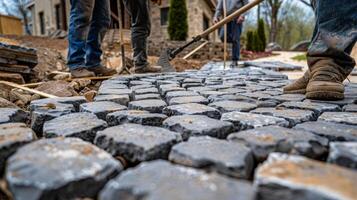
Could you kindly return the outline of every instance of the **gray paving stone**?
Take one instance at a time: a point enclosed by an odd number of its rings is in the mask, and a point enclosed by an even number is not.
[[[128,108],[132,110],[143,110],[148,111],[152,113],[161,113],[163,110],[167,105],[164,101],[160,100],[152,99],[147,100],[133,101],[129,103]]]
[[[266,100],[272,100],[277,101],[282,103],[285,102],[292,102],[290,101],[297,102],[303,102],[301,101],[305,100],[305,95],[299,94],[282,94],[284,95],[275,96],[265,97],[261,97],[258,99],[263,101]]]
[[[257,114],[238,112],[230,112],[228,113],[224,113],[221,118],[222,121],[227,121],[233,123],[234,125],[235,130],[238,131],[249,129],[257,128],[266,126],[275,125],[286,127],[290,126],[289,125],[289,122],[282,118]]]
[[[44,137],[48,138],[57,137],[77,137],[82,139],[86,141],[93,141],[97,131],[102,130],[107,127],[107,123],[104,121],[97,118],[95,114],[89,113],[74,113],[59,117],[49,121],[45,122],[43,129],[43,133]]]
[[[159,91],[162,96],[165,96],[168,92],[181,91],[186,91],[185,88],[180,87],[176,85],[162,85],[161,87],[160,85]]]
[[[275,107],[279,105],[279,102],[271,100],[267,100],[265,101],[257,101],[256,103],[258,108],[259,107]]]
[[[131,163],[135,163],[152,160],[159,159],[167,159],[170,151],[171,147],[182,140],[181,135],[178,133],[167,130],[167,129],[149,126],[144,126],[136,124],[125,124],[119,126],[111,127],[104,130],[98,132],[94,143],[99,147],[105,150],[115,157],[119,156],[123,158]]]
[[[219,199],[252,200],[254,199],[254,194],[253,189],[250,183],[244,181],[234,180],[214,173],[208,174],[202,171],[182,166],[174,165],[166,161],[154,161],[152,162],[144,163],[133,169],[127,170],[114,179],[109,182],[101,192],[98,199],[105,200],[128,199],[161,199],[184,200],[215,200]]]
[[[103,82],[99,88],[99,90],[114,89],[128,89],[128,86],[125,84],[119,84],[111,82]]]
[[[31,142],[36,139],[36,136],[34,132],[24,124],[22,123],[9,123],[5,124],[1,124],[0,127],[0,176],[1,178],[5,169],[6,161],[9,157],[17,151],[17,149],[26,144]]]
[[[171,91],[173,92],[168,92],[165,97],[168,102],[172,99],[178,97],[196,96],[198,95],[198,93],[191,91]]]
[[[246,90],[238,88],[231,87],[233,88],[221,89],[217,91],[228,93],[231,94],[237,94],[246,92]]]
[[[155,85],[138,85],[130,87],[131,90],[135,92],[137,90],[146,89],[155,88]]]
[[[132,94],[132,90],[128,89],[116,89],[106,88],[98,91],[98,95],[127,95],[131,96]]]
[[[147,111],[133,110],[128,110],[124,111],[120,111],[112,113],[107,115],[107,121],[110,126],[120,125],[121,124],[128,123],[132,123],[144,125],[155,126],[161,126],[163,122],[167,117],[166,115],[154,113],[151,113]]]
[[[228,92],[214,91],[200,91],[199,94],[207,98],[211,96],[218,96],[230,94]]]
[[[265,200],[270,199],[283,199],[326,200],[332,200],[355,199],[357,192],[354,186],[357,184],[357,173],[351,170],[334,165],[322,163],[299,156],[289,156],[285,154],[271,154],[269,160],[259,167],[255,177],[254,184],[257,189],[257,198]]]
[[[75,107],[71,104],[67,104],[57,103],[55,104],[45,105],[42,107],[36,107],[35,110],[34,110],[30,112],[31,124],[31,128],[36,132],[38,136],[42,137],[43,127],[43,126],[45,122],[61,116],[69,114],[75,111]]]
[[[0,124],[16,122],[26,122],[28,118],[28,113],[20,109],[14,108],[0,108]]]
[[[322,121],[318,121],[316,122],[306,122],[298,125],[294,127],[296,129],[305,130],[313,133],[323,137],[327,138],[331,141],[357,141],[357,126],[341,124],[330,122]]]
[[[251,103],[256,103],[256,100],[251,98],[240,95],[225,95],[215,96],[213,95],[208,98],[210,102],[228,101],[239,101]]]
[[[327,153],[328,143],[328,139],[318,136],[306,131],[290,129],[282,127],[276,126],[269,126],[240,132],[231,134],[228,138],[230,140],[242,143],[248,145],[252,150],[257,161],[261,162],[265,160],[271,152],[278,152],[296,154],[316,159],[322,159]]]
[[[149,94],[135,95],[133,99],[133,100],[138,101],[142,100],[157,99],[161,100],[161,96],[159,94],[155,93],[147,93]]]
[[[35,110],[35,108],[45,106],[49,104],[55,104],[59,103],[66,104],[72,104],[75,108],[76,111],[79,111],[79,108],[80,104],[86,103],[88,101],[82,96],[76,96],[74,97],[67,97],[51,98],[41,99],[32,101],[29,106],[29,110]]]
[[[133,91],[134,95],[141,95],[145,94],[158,93],[158,89],[156,88],[143,88],[145,89],[141,89],[135,90]]]
[[[235,101],[218,101],[220,102],[216,102],[209,104],[209,106],[217,109],[221,112],[223,113],[236,111],[243,112],[248,112],[258,107],[256,106],[258,105],[251,103]]]
[[[228,89],[232,87],[233,86],[220,84],[218,85],[210,85],[206,87],[208,87],[215,91],[226,89]]]
[[[351,112],[344,112],[346,113],[340,112],[326,112],[322,114],[318,119],[319,120],[331,122],[342,123],[342,124],[357,125],[357,113]]]
[[[178,115],[205,115],[212,118],[218,119],[221,117],[221,113],[216,109],[205,105],[194,103],[190,103],[188,104],[184,104],[169,106],[163,109],[163,114],[165,114],[169,116]]]
[[[345,106],[343,108],[344,113],[345,112],[357,112],[357,104],[349,104]]]
[[[206,116],[200,115],[184,115],[180,116],[176,116],[170,117],[163,122],[163,125],[167,128],[173,131],[181,133],[184,140],[186,140],[192,136],[208,136],[220,138],[226,138],[228,134],[233,131],[233,126],[230,122],[226,122],[210,118]]]
[[[152,83],[151,82],[136,80],[132,80],[134,81],[130,81],[129,85],[130,87],[140,85],[151,85]]]
[[[186,142],[181,143],[174,146],[171,151],[169,156],[169,160],[175,163],[187,166],[196,168],[207,169],[210,171],[215,171],[222,174],[237,178],[242,178],[249,179],[252,174],[254,166],[254,160],[253,155],[250,149],[244,145],[237,143],[217,139],[209,137],[192,137]]]
[[[244,93],[240,93],[240,95],[251,98],[259,100],[258,99],[266,98],[270,96],[269,95],[261,93],[262,92],[248,92]]]
[[[327,101],[317,100],[313,100],[307,99],[303,101],[306,102],[322,103],[335,104],[340,106],[342,107],[348,104],[353,104],[356,98],[347,98],[349,97],[345,98],[344,100],[334,101]]]
[[[82,104],[81,104],[80,108],[80,112],[86,112],[91,113],[96,115],[99,119],[106,120],[106,116],[110,113],[127,109],[127,107],[110,101],[102,101],[98,102],[93,102]]]
[[[266,108],[258,108],[258,109],[251,111],[253,113],[267,115],[282,118],[286,119],[290,124],[291,127],[295,126],[296,124],[303,123],[303,122],[316,120],[316,116],[315,116],[313,111],[306,110],[288,109],[284,109]]]
[[[330,150],[328,158],[328,162],[336,164],[345,167],[353,169],[357,169],[357,142],[334,142],[330,143]]]
[[[183,82],[182,87],[187,89],[191,87],[200,87],[205,85],[202,83],[184,83]]]
[[[195,103],[204,104],[206,105],[209,103],[208,99],[205,98],[201,96],[187,96],[189,97],[183,96],[185,97],[177,97],[173,98],[169,101],[169,105],[176,105],[180,104]]]
[[[54,139],[44,139],[27,145],[19,149],[8,161],[6,176],[6,181],[14,199],[38,200],[36,199],[59,199],[94,198],[99,191],[109,179],[118,174],[123,168],[121,164],[104,151],[91,144],[76,138],[58,138]]]
[[[319,103],[305,102],[286,102],[281,104],[276,108],[284,108],[295,109],[310,110],[312,111],[318,116],[324,112],[330,112],[337,111],[341,111],[341,109],[338,105],[332,104],[328,104],[322,103],[324,104]]]
[[[103,101],[109,101],[123,105],[127,106],[130,100],[130,99],[129,95],[99,95],[94,98],[94,101],[98,102]]]
[[[213,89],[208,87],[202,86],[200,87],[191,87],[186,90],[191,91],[198,92],[207,91],[213,91]]]

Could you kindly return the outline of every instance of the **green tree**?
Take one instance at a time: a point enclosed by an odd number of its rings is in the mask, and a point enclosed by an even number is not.
[[[249,51],[253,51],[253,31],[248,31],[247,34],[247,42],[246,49]]]
[[[187,0],[170,0],[169,20],[168,31],[171,40],[183,41],[187,39],[188,33],[187,10],[186,1]]]
[[[267,41],[266,42],[265,28],[265,24],[263,19],[259,19],[258,27],[257,32],[258,35],[261,42],[261,44],[260,51],[264,51],[266,47]]]

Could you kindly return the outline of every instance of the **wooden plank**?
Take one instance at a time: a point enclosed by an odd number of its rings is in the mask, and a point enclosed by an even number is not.
[[[15,88],[21,89],[25,91],[27,91],[34,94],[37,94],[43,97],[48,98],[57,98],[57,96],[49,94],[36,90],[28,88],[18,84],[6,81],[0,81],[0,84],[2,84]]]
[[[34,88],[44,83],[45,82],[39,82],[38,83],[34,83],[24,84],[20,86],[31,88]]]
[[[67,81],[80,80],[90,80],[94,81],[107,80],[116,76],[100,76],[98,77],[94,77],[78,78],[73,78],[67,79]]]

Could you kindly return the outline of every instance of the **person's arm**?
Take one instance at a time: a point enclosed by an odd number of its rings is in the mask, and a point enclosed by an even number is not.
[[[214,17],[214,23],[217,23],[219,19],[222,15],[223,9],[223,0],[219,0],[217,5]]]

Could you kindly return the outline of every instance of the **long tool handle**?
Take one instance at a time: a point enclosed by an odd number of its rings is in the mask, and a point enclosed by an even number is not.
[[[224,25],[248,11],[255,6],[259,4],[265,0],[255,0],[244,6],[230,15],[220,21],[211,27],[209,28],[199,35],[199,37],[203,38],[207,36],[211,33],[218,29]]]

